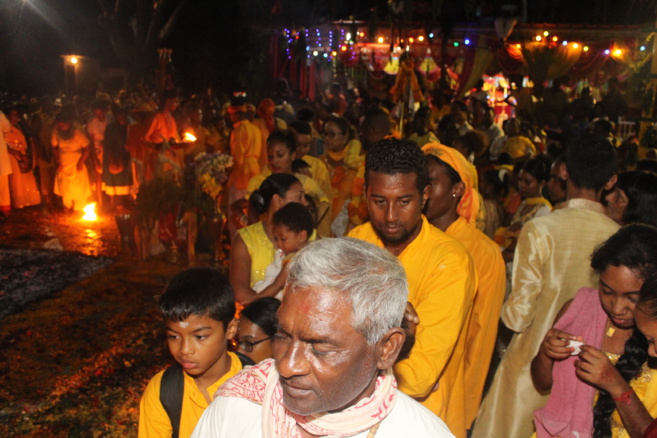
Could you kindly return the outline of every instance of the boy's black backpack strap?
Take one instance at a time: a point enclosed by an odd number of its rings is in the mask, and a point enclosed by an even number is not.
[[[184,388],[184,377],[182,367],[176,363],[164,371],[161,381],[160,392],[160,400],[171,422],[173,432],[171,438],[178,438],[179,434],[180,422],[182,407]],[[256,365],[252,359],[241,353],[235,353],[238,357],[243,367],[249,365]]]
[[[182,407],[184,388],[184,379],[182,367],[177,363],[164,371],[161,382],[160,393],[160,400],[171,421],[172,429],[172,438],[178,438],[179,434],[180,422]]]

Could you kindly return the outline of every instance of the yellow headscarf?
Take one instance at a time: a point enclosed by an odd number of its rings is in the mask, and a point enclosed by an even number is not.
[[[434,142],[425,144],[422,149],[425,154],[434,156],[447,164],[457,172],[464,184],[465,188],[456,212],[468,222],[476,226],[477,218],[480,207],[480,196],[474,185],[475,180],[474,169],[464,156],[460,152],[453,148]]]

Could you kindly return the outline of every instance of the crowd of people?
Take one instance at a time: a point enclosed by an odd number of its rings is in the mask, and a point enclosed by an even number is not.
[[[180,175],[198,154],[227,153],[233,160],[222,207],[231,243],[228,278],[210,269],[192,269],[175,278],[160,299],[170,351],[179,364],[153,377],[142,398],[139,436],[304,436],[397,436],[415,429],[419,436],[494,437],[649,436],[657,409],[657,378],[650,363],[657,310],[653,277],[657,272],[657,155],[648,150],[641,160],[636,135],[619,136],[615,125],[628,109],[615,79],[604,99],[596,104],[586,89],[571,103],[558,82],[538,99],[522,91],[515,94],[513,117],[498,125],[488,95],[479,88],[460,101],[439,90],[400,124],[394,104],[331,86],[321,102],[287,102],[265,98],[255,106],[242,95],[221,103],[210,94],[183,99],[167,91],[159,103],[139,95],[97,96],[93,102],[66,101],[55,111],[50,100],[15,106],[0,116],[7,154],[0,162],[2,212],[35,204],[78,210],[94,197],[104,199],[108,209],[129,208],[140,186],[160,174]]]

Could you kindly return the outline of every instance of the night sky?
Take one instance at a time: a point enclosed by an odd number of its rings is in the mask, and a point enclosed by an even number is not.
[[[171,33],[160,45],[173,48],[173,56],[177,85],[187,89],[209,85],[228,91],[238,89],[245,81],[254,80],[244,76],[245,67],[254,62],[264,66],[263,58],[267,57],[267,40],[259,38],[254,29],[284,23],[288,25],[305,26],[324,20],[355,15],[357,19],[366,20],[373,7],[377,7],[383,20],[386,13],[386,0],[323,1],[319,0],[188,0],[177,25]],[[108,36],[98,23],[101,9],[97,0],[0,0],[0,91],[35,94],[57,91],[63,87],[64,80],[62,54],[77,54],[98,59],[103,67],[120,67]],[[567,2],[556,0],[543,0],[547,6],[542,17],[537,15],[541,0],[528,1],[530,20],[540,22],[554,12],[556,22],[575,23],[592,23],[591,8],[601,3],[590,1]],[[611,2],[609,16],[617,24],[621,24],[625,16],[622,2]],[[429,0],[412,2],[416,8],[428,7]],[[453,3],[456,8],[463,7],[464,2],[457,0],[444,0],[445,4]],[[279,6],[279,16],[271,17],[271,11]],[[461,11],[454,15],[465,21],[465,14]],[[648,21],[654,20],[653,15],[639,17]]]

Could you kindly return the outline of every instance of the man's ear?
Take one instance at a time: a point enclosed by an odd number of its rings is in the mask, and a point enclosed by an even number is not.
[[[236,336],[238,328],[238,320],[237,318],[233,318],[229,323],[226,329],[226,340],[228,340],[232,339]]]
[[[565,162],[564,164],[563,162],[559,167],[559,175],[562,180],[568,180],[568,173]]]
[[[422,207],[422,211],[423,210],[425,206],[427,201],[428,201],[429,197],[430,186],[427,184],[421,194],[422,204],[421,202]]]
[[[616,185],[618,177],[617,174],[614,174],[607,182],[604,187],[605,190],[610,190]]]
[[[377,344],[377,354],[378,352],[377,369],[384,370],[390,368],[395,364],[405,340],[405,334],[403,329],[399,327],[395,327],[390,329],[379,341]]]

